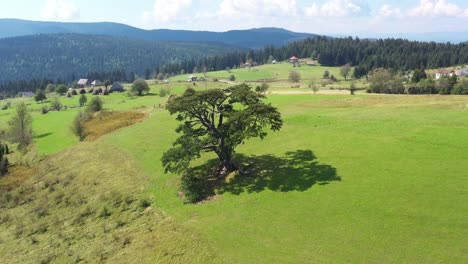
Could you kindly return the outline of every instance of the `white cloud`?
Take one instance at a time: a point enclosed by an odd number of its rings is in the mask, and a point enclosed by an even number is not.
[[[380,8],[378,15],[377,14],[377,18],[381,19],[384,18],[398,18],[402,16],[401,10],[398,8],[394,8],[389,5],[385,4]]]
[[[231,17],[238,16],[295,16],[297,11],[296,2],[295,0],[223,0],[220,5],[218,15],[223,16],[227,16]]]
[[[153,10],[144,12],[143,13],[142,17],[145,23],[161,22],[166,23],[180,19],[180,16],[184,16],[184,11],[187,11],[188,13],[192,12],[190,8],[192,4],[192,0],[156,0],[153,7]]]
[[[369,9],[368,5],[366,1],[358,0],[330,0],[320,5],[314,2],[311,6],[304,8],[304,15],[311,17],[336,17],[359,16],[366,15],[369,13]]]
[[[421,0],[418,6],[410,10],[409,10],[408,14],[413,17],[420,16],[436,17],[436,16],[459,17],[468,17],[468,9],[463,9],[457,5],[449,2],[446,0]]]
[[[46,19],[59,20],[74,20],[79,18],[80,14],[79,10],[74,3],[68,0],[47,0],[44,5],[41,11],[41,16]]]

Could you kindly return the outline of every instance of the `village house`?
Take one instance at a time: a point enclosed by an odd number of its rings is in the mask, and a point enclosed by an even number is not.
[[[443,77],[449,77],[450,75],[450,71],[449,71],[445,69],[440,69],[435,75],[435,79],[439,79]]]
[[[295,56],[292,56],[288,61],[291,63],[296,63],[300,60]]]
[[[28,92],[23,92],[21,93],[21,97],[26,97],[30,98],[34,96],[35,94],[35,93],[31,91],[26,91]]]
[[[459,77],[468,77],[468,68],[463,68],[465,69],[459,69],[454,72],[456,76],[457,75]]]
[[[87,79],[80,79],[77,83],[77,84],[79,88],[84,88],[88,86],[89,86],[89,80]]]
[[[94,80],[91,84],[92,87],[98,86],[103,84],[102,83],[100,80]]]
[[[198,80],[198,77],[197,77],[193,75],[192,75],[188,77],[188,82],[194,82]]]

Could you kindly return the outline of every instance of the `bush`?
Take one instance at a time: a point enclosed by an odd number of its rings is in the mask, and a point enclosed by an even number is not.
[[[235,75],[230,75],[229,80],[231,81],[235,81],[236,79]]]
[[[93,97],[90,102],[87,108],[87,111],[90,112],[98,112],[102,110],[103,108],[103,104],[104,104],[101,98],[99,97]]]
[[[51,104],[51,108],[57,111],[60,111],[62,108],[62,104],[59,98],[57,97],[55,97],[52,102]]]
[[[289,74],[289,81],[292,81],[290,82],[296,83],[300,81],[301,80],[301,76],[299,72],[295,71],[290,71]]]
[[[162,87],[159,91],[159,95],[160,97],[164,97],[168,95],[170,95],[170,89],[167,87]]]
[[[47,114],[49,111],[47,107],[45,106],[43,106],[41,110],[42,115],[43,114]]]
[[[85,122],[87,118],[86,114],[85,114],[80,111],[74,119],[72,124],[71,129],[74,134],[79,137],[80,141],[82,141],[85,137],[86,136],[84,128],[84,122]]]

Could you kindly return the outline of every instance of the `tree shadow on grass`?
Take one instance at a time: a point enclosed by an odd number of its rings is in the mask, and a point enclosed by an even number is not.
[[[288,152],[282,157],[277,157],[273,155],[251,156],[237,155],[235,158],[241,162],[241,173],[239,173],[225,183],[220,190],[222,192],[227,192],[235,194],[239,194],[243,192],[260,192],[266,189],[282,192],[297,191],[305,191],[316,184],[325,185],[332,181],[340,181],[341,179],[337,174],[336,168],[325,164],[319,164],[316,157],[311,150],[299,150]]]
[[[48,132],[50,133],[46,133],[39,135],[34,136],[35,140],[36,139],[44,138],[53,134],[54,133]]]
[[[234,194],[260,192],[268,189],[269,190],[281,192],[298,191],[302,192],[308,190],[314,185],[325,185],[333,181],[340,181],[341,179],[337,174],[337,170],[333,166],[317,163],[317,157],[309,150],[299,150],[288,152],[282,157],[278,157],[273,155],[247,156],[241,154],[237,154],[235,159],[240,169],[233,177],[221,183],[217,182],[211,175],[215,175],[216,170],[219,166],[219,161],[215,160],[211,160],[200,166],[192,168],[190,173],[201,176],[199,184],[207,191],[206,196],[214,195],[214,189],[221,194],[226,192]]]

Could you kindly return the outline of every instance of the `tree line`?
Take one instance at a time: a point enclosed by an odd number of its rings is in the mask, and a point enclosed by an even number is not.
[[[182,62],[170,63],[155,68],[156,73],[174,74],[184,72],[188,74],[207,66],[209,71],[220,70],[239,67],[249,62],[248,65],[265,64],[273,60],[282,61],[289,59],[293,55],[302,58],[316,59],[323,66],[338,66],[349,64],[355,67],[355,77],[363,77],[370,71],[377,68],[386,68],[398,71],[406,71],[419,68],[437,68],[468,63],[468,43],[455,44],[447,43],[423,42],[411,41],[400,39],[385,39],[373,40],[348,37],[344,38],[314,37],[305,40],[294,42],[282,47],[268,46],[262,49],[246,51],[236,51],[221,55],[210,56],[197,60],[193,58]]]

